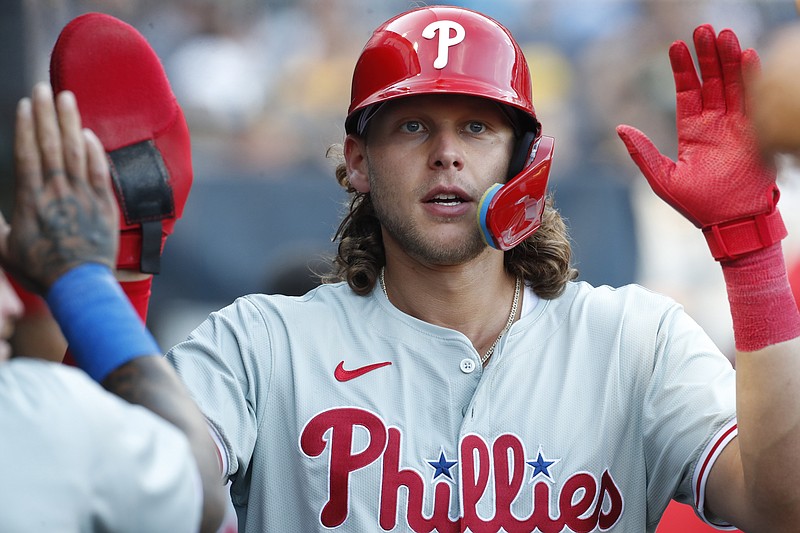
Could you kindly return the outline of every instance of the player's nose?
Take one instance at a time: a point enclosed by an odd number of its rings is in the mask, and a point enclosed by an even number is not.
[[[438,170],[448,170],[452,168],[460,171],[464,165],[464,155],[461,141],[457,132],[442,128],[438,130],[432,135],[431,142],[431,150],[429,158],[429,164],[431,168]]]

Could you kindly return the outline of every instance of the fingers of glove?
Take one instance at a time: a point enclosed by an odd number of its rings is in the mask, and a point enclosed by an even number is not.
[[[725,86],[722,75],[722,66],[717,45],[717,38],[713,27],[709,24],[704,24],[694,29],[694,45],[697,56],[697,63],[700,68],[700,74],[703,79],[703,110],[725,110]]]
[[[87,157],[84,137],[81,127],[81,119],[74,94],[69,91],[62,91],[56,97],[56,107],[58,122],[60,129],[63,148],[63,157],[66,169],[66,176],[69,181],[81,180],[86,176],[87,164]]]
[[[723,29],[717,39],[717,46],[719,54],[723,77],[726,107],[729,113],[745,113],[743,66],[742,68],[742,51],[737,37],[734,32],[729,29]]]
[[[675,41],[668,50],[675,83],[677,104],[676,109],[678,123],[683,119],[699,114],[703,107],[701,85],[689,49],[683,41]]]
[[[699,67],[703,82],[702,87],[703,110],[724,110],[726,102],[722,68],[717,41],[713,27],[707,23],[696,28],[693,36]]]

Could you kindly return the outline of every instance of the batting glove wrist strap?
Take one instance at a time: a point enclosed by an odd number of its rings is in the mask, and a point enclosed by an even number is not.
[[[734,337],[737,350],[745,352],[757,351],[770,345],[789,340],[800,336],[800,312],[794,300],[788,278],[785,262],[780,243],[777,243],[732,261],[722,261],[721,265],[726,284],[731,313],[733,321]]]
[[[102,382],[112,371],[131,360],[141,356],[161,355],[161,351],[154,339],[120,287],[109,268],[101,264],[87,263],[71,270],[56,281],[45,296],[54,317],[60,325],[77,365],[98,382]]]
[[[777,208],[770,212],[706,227],[702,230],[714,259],[718,261],[728,261],[736,259],[753,252],[769,247],[786,237],[788,233],[781,216]]]

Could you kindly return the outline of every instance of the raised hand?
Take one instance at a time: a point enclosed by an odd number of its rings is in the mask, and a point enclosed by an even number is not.
[[[694,41],[702,81],[695,69],[689,49],[683,41],[674,42],[669,51],[677,95],[678,159],[674,161],[661,153],[642,132],[630,126],[622,125],[616,128],[631,156],[657,194],[699,228],[703,229],[714,257],[718,259],[731,259],[777,242],[787,234],[776,208],[779,195],[775,182],[776,171],[765,164],[758,149],[754,129],[748,117],[743,72],[759,69],[759,58],[754,50],[741,50],[737,37],[730,29],[723,30],[717,37],[711,25],[701,25],[694,31]]]
[[[34,291],[44,293],[62,275],[74,267],[87,262],[96,262],[114,268],[118,242],[118,211],[111,187],[108,164],[102,145],[91,131],[82,129],[80,116],[74,96],[68,91],[62,92],[54,99],[48,84],[40,83],[34,87],[32,98],[22,98],[17,109],[14,150],[15,174],[15,204],[10,229],[0,215],[0,258],[4,267]]]

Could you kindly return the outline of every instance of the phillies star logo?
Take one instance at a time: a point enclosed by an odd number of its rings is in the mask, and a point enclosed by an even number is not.
[[[555,533],[565,531],[582,532],[611,529],[619,520],[625,507],[621,492],[608,469],[598,476],[588,472],[578,472],[571,475],[558,488],[552,470],[561,459],[547,457],[540,446],[536,457],[527,457],[523,441],[514,434],[502,434],[490,443],[478,434],[468,434],[461,439],[457,457],[448,458],[443,448],[437,458],[426,462],[427,474],[400,463],[402,434],[397,427],[387,427],[380,417],[364,409],[344,407],[323,411],[308,421],[302,432],[299,445],[303,453],[310,458],[319,458],[327,451],[328,477],[328,501],[322,506],[319,517],[321,525],[326,528],[335,528],[345,523],[349,515],[352,473],[365,468],[380,469],[380,488],[375,502],[378,522],[385,531],[397,527],[399,496],[405,489],[406,499],[405,519],[409,528],[419,532],[455,532],[537,531]],[[512,503],[519,498],[529,498],[533,509],[527,517],[512,513]],[[495,516],[485,517],[478,514],[479,502],[492,503]],[[354,446],[355,429],[368,434],[367,444]],[[450,508],[461,500],[462,516],[450,518]],[[432,497],[432,511],[423,511],[424,503]]]

